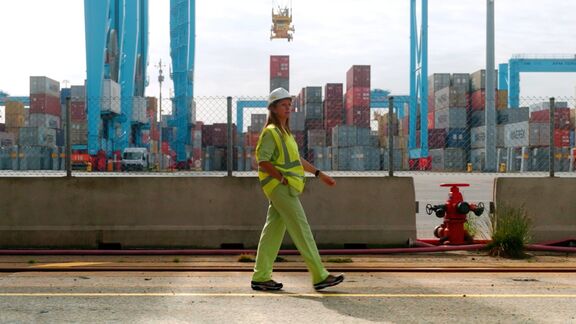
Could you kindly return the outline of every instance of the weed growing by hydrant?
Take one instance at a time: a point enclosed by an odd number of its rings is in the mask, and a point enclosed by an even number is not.
[[[255,262],[255,258],[254,255],[250,254],[241,254],[238,258],[238,262]]]
[[[329,258],[327,261],[327,262],[332,263],[351,263],[354,261],[350,258]]]
[[[531,223],[524,208],[515,208],[507,206],[502,206],[497,209],[495,214],[491,215],[491,222],[492,240],[487,246],[488,251],[491,256],[497,256],[516,259],[525,258],[529,256],[524,252],[526,244],[530,241],[530,236],[529,238]]]

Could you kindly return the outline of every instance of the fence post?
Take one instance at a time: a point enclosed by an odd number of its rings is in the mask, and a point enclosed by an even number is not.
[[[393,177],[394,175],[394,162],[393,157],[394,159],[394,134],[395,130],[393,125],[394,101],[394,97],[389,97],[388,104],[388,158],[389,162],[388,165],[389,171],[388,176]]]
[[[549,118],[550,119],[549,124],[549,148],[550,146],[549,153],[549,176],[554,178],[555,174],[555,145],[554,132],[555,134],[554,128],[555,124],[554,121],[555,106],[554,108],[555,102],[555,98],[551,97],[550,99]]]
[[[66,117],[65,138],[65,159],[66,177],[70,178],[72,176],[71,153],[71,98],[66,96],[66,114],[65,119]]]
[[[227,97],[227,176],[231,177],[233,168],[233,138],[232,115],[232,97]]]

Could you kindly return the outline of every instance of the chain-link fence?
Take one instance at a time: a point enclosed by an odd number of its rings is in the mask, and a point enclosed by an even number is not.
[[[485,88],[462,75],[442,76],[433,75],[425,114],[423,104],[411,103],[407,96],[378,96],[367,87],[344,88],[343,84],[328,84],[323,87],[305,87],[294,97],[290,123],[290,129],[299,147],[301,155],[322,170],[336,174],[365,175],[387,175],[391,169],[395,171],[528,173],[574,172],[576,151],[574,142],[575,98],[519,97],[519,107],[509,107],[507,91],[496,90],[493,112],[486,114]],[[66,174],[67,159],[76,175],[133,172],[150,174],[182,172],[193,175],[208,174],[253,175],[257,168],[254,153],[260,133],[267,121],[267,97],[197,97],[178,108],[171,99],[139,98],[120,100],[116,97],[88,98],[71,92],[69,104],[56,98],[32,96],[29,107],[17,102],[7,102],[5,108],[5,122],[0,133],[0,168],[3,175],[33,174],[61,176]],[[389,107],[394,107],[394,114],[389,114]]]

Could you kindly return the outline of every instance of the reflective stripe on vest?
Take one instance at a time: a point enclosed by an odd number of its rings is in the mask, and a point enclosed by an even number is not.
[[[298,150],[294,148],[295,144],[289,148],[286,144],[282,131],[273,125],[269,125],[264,130],[257,144],[257,150],[261,143],[264,132],[268,131],[271,133],[279,153],[278,158],[274,161],[270,161],[274,166],[287,180],[290,186],[300,193],[303,191],[305,178],[303,166],[301,164]],[[258,176],[263,190],[268,197],[272,192],[280,183],[280,181],[274,178],[260,168],[259,168]],[[291,137],[285,139],[293,141],[295,140]]]

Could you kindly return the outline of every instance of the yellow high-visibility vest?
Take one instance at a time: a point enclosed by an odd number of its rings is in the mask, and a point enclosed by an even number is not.
[[[258,150],[262,140],[263,136],[266,132],[270,133],[275,141],[278,152],[278,158],[274,161],[270,161],[282,174],[288,180],[288,185],[292,188],[299,194],[304,190],[305,180],[304,168],[301,163],[297,143],[292,135],[285,134],[272,123],[265,128],[259,138],[256,149]],[[275,179],[259,167],[258,172],[259,179],[265,195],[269,197],[275,188],[281,184],[279,180]]]

